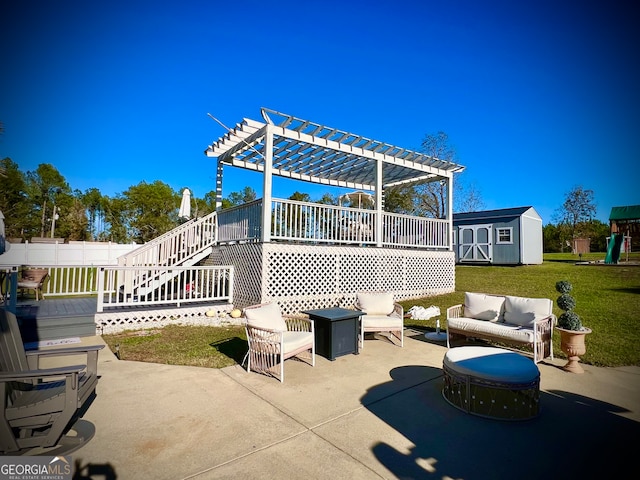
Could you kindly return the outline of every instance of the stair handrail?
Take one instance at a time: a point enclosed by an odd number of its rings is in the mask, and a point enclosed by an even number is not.
[[[216,242],[217,226],[217,215],[215,211],[205,216],[190,220],[118,258],[118,264],[122,266],[178,266]]]

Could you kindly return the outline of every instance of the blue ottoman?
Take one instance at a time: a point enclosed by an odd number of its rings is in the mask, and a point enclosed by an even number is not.
[[[505,420],[526,420],[536,417],[539,413],[539,395],[540,373],[538,368],[532,360],[517,353],[502,348],[475,346],[466,346],[448,349],[443,361],[444,381],[443,396],[450,404],[468,413],[489,418]]]

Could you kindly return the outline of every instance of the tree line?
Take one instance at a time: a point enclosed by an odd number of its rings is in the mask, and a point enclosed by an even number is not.
[[[103,195],[97,187],[82,191],[72,188],[64,177],[52,164],[42,163],[33,171],[22,172],[16,163],[9,158],[4,158],[0,163],[1,180],[0,185],[0,209],[5,217],[5,237],[30,241],[34,237],[62,238],[66,240],[89,241],[111,241],[117,243],[144,243],[178,226],[182,220],[177,217],[183,189],[176,191],[159,179],[149,183],[143,181],[114,196]],[[418,186],[390,189],[385,204],[385,210],[394,212],[437,217],[440,213],[440,203],[428,204],[433,195],[426,187]],[[364,193],[364,204],[353,197],[340,198],[327,192],[317,199],[312,199],[308,193],[294,192],[288,199],[331,205],[372,208],[373,204],[366,200],[371,198]],[[192,197],[192,210],[199,218],[214,211],[216,206],[216,191],[210,191],[202,198]],[[222,200],[222,209],[256,200],[258,194],[249,186],[238,192],[232,192]]]
[[[5,215],[6,237],[27,240],[37,237],[50,237],[83,241],[110,241],[118,243],[144,243],[170,230],[181,223],[178,213],[182,192],[173,190],[169,185],[159,180],[149,183],[143,181],[112,197],[102,194],[97,187],[82,191],[72,188],[61,173],[52,164],[42,163],[33,171],[23,172],[11,158],[4,158],[0,163],[0,210]],[[446,190],[444,184],[436,183],[399,187],[385,190],[385,211],[441,218],[446,214]],[[421,145],[422,153],[453,162],[455,155],[444,132],[426,136]],[[465,189],[460,182],[454,182],[459,208],[467,212],[482,205],[480,195],[474,187]],[[335,205],[356,206],[353,201],[327,193],[313,201],[307,193],[295,192],[290,199]],[[216,191],[210,191],[201,198],[192,198],[193,210],[201,217],[216,210]],[[231,193],[221,201],[223,209],[256,199],[256,192],[248,186],[241,191]]]
[[[33,171],[22,172],[16,163],[9,158],[4,158],[0,163],[3,177],[0,188],[0,209],[5,217],[5,234],[7,238],[16,238],[29,240],[34,237],[51,237],[85,241],[111,241],[117,243],[144,243],[179,225],[178,210],[181,199],[181,192],[176,192],[167,184],[158,180],[151,183],[141,182],[112,197],[102,194],[97,187],[82,191],[72,188],[61,173],[51,164],[42,163]],[[213,211],[215,204],[215,192],[210,192],[204,198],[193,200],[201,213]]]
[[[34,237],[51,237],[85,241],[111,241],[117,243],[144,243],[172,229],[181,223],[178,213],[183,188],[176,192],[167,184],[159,180],[149,183],[143,181],[112,197],[102,194],[97,187],[83,191],[72,189],[62,174],[52,164],[42,163],[33,171],[23,172],[11,158],[5,158],[0,161],[0,209],[5,217],[5,237],[29,240]],[[605,251],[609,226],[593,218],[595,214],[594,192],[577,186],[567,193],[563,205],[558,208],[553,222],[543,227],[544,251],[548,253],[570,251],[573,239],[579,237],[591,238],[591,251]],[[448,192],[443,181],[419,184],[410,184],[386,189],[384,193],[384,211],[434,218],[445,218]],[[479,189],[460,180],[461,174],[456,173],[454,184],[454,212],[469,212],[482,210],[485,204]],[[445,132],[424,135],[419,152],[444,160],[456,163],[456,155]],[[295,192],[288,199],[331,205],[372,208],[373,204],[366,194],[362,197],[341,197],[327,193],[314,200],[307,193]],[[201,198],[192,198],[193,212],[200,217],[215,211],[216,192],[211,190]],[[254,200],[258,197],[252,187],[245,187],[242,191],[232,192],[222,200],[222,209]]]

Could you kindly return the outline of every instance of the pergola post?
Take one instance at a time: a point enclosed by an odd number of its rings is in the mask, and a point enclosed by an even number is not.
[[[222,186],[223,180],[223,163],[219,160],[217,164],[216,181],[216,200],[215,207],[216,211],[221,210],[222,206],[222,198],[223,190]]]
[[[453,194],[452,196],[453,188],[453,174],[447,175],[447,209],[448,231],[448,237],[449,251],[454,251],[453,240]]]
[[[270,242],[271,236],[271,218],[273,175],[273,131],[271,123],[267,123],[265,127],[264,148],[263,190],[262,217],[261,240],[264,244]]]
[[[382,187],[383,183],[383,176],[382,159],[379,158],[375,160],[376,164],[375,181],[376,185],[375,190],[375,200],[376,214],[375,231],[376,247],[382,247],[383,245],[382,239],[383,213],[383,191]]]

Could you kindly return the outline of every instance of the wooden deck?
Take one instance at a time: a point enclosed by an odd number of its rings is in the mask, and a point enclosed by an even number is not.
[[[25,299],[18,300],[16,314],[19,321],[24,343],[72,337],[92,336],[96,334],[95,319],[97,300],[94,296],[89,297],[46,299],[37,301]]]
[[[92,295],[87,297],[49,298],[37,301],[33,299],[20,299],[17,305],[16,312],[24,342],[28,343],[46,340],[63,339],[71,337],[78,337],[93,336],[100,333],[96,331],[97,297]],[[200,307],[210,309],[218,306],[227,308],[229,304],[225,302],[218,302],[204,301],[187,304],[183,304],[180,308],[175,305],[155,306],[130,306],[113,308],[108,311],[129,314],[133,312],[164,311],[175,313],[176,309],[187,311]]]

